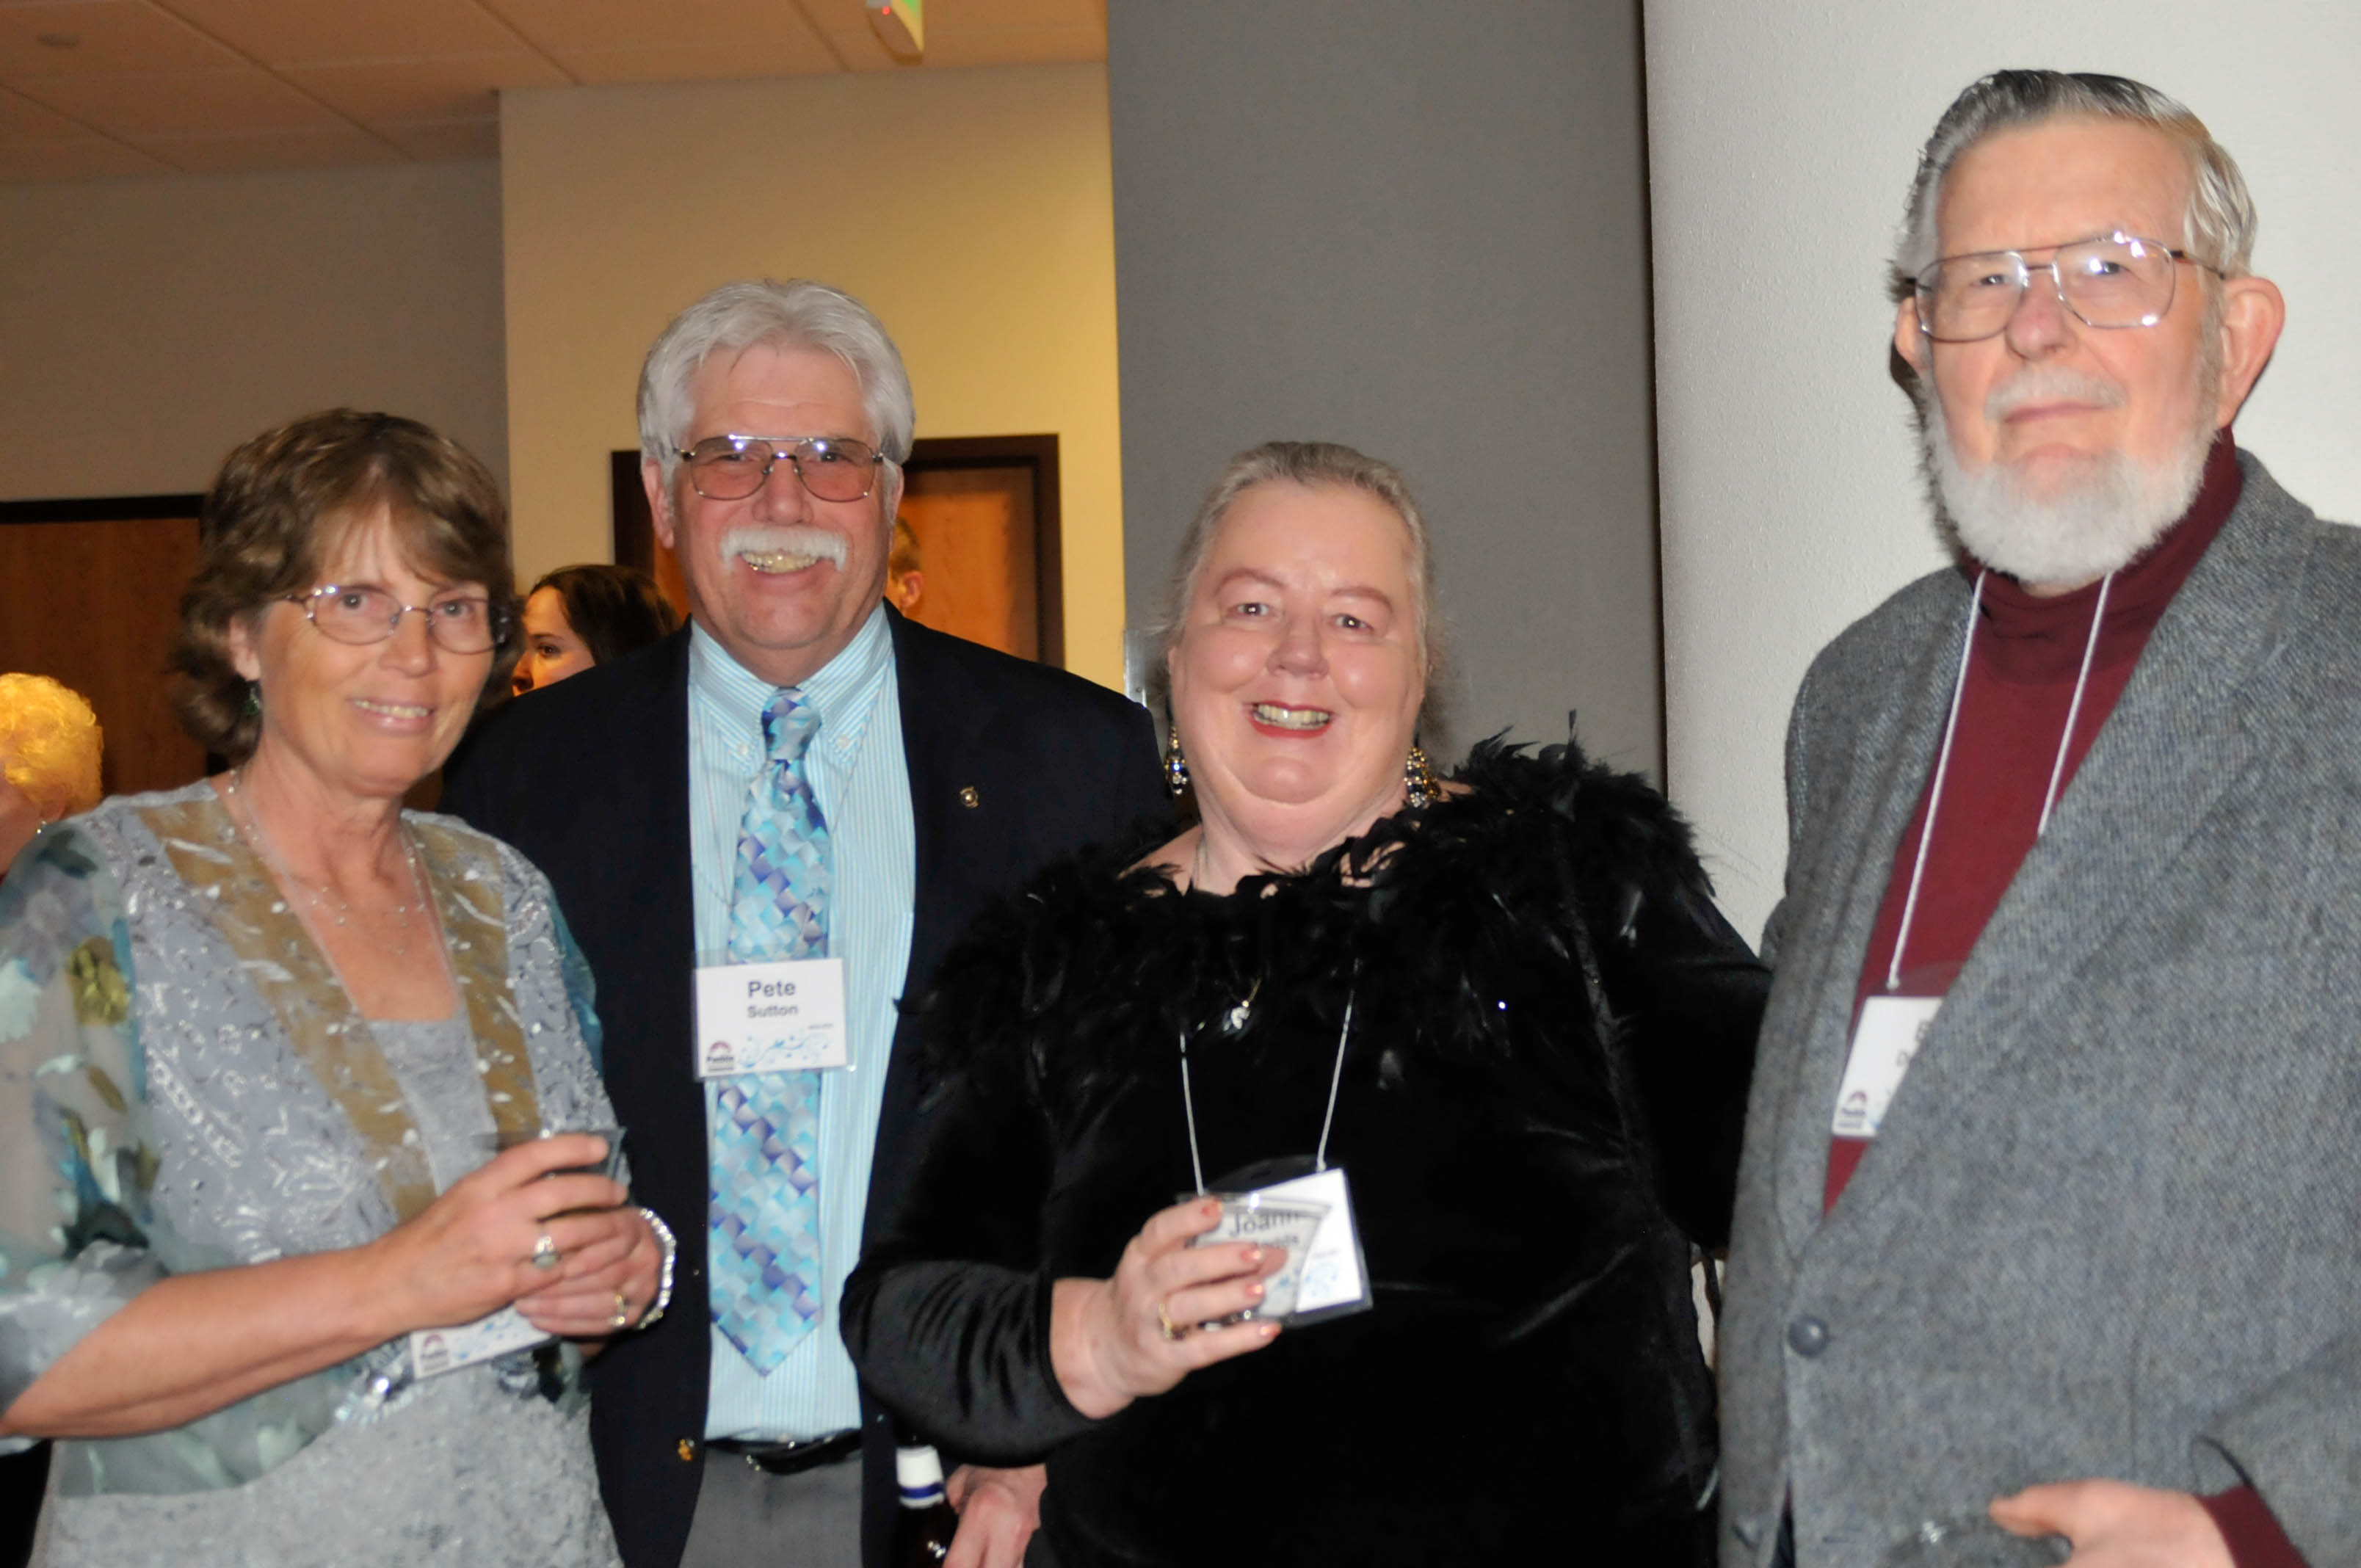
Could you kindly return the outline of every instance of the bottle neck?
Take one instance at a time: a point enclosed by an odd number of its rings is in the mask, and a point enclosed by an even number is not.
[[[901,1504],[905,1508],[926,1509],[945,1502],[944,1476],[939,1456],[931,1446],[913,1445],[897,1448],[895,1464],[897,1486]]]

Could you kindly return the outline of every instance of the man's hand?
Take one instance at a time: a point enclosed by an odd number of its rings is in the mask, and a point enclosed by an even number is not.
[[[2030,1487],[1990,1505],[1991,1518],[2014,1533],[2026,1536],[2063,1536],[2074,1544],[2068,1568],[2235,1568],[2229,1551],[2207,1510],[2191,1495],[2103,1480],[2084,1480]]]
[[[945,1568],[1021,1568],[1027,1547],[1039,1522],[1038,1502],[1046,1487],[1046,1467],[1038,1464],[1011,1471],[962,1464],[947,1481],[946,1498],[960,1515],[960,1524]]]

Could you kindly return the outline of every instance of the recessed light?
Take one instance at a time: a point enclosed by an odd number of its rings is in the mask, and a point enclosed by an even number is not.
[[[80,34],[63,32],[46,32],[36,35],[36,42],[43,47],[59,49],[69,49],[78,47],[82,40]]]

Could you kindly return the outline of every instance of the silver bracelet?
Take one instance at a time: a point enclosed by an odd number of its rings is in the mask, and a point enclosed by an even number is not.
[[[657,1294],[636,1325],[640,1331],[651,1327],[662,1318],[673,1297],[677,1244],[675,1234],[664,1220],[651,1209],[641,1207],[638,1211],[654,1233],[662,1246],[663,1260]]]

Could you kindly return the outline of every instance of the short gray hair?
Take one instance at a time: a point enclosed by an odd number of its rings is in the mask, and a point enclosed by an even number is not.
[[[1986,75],[1959,95],[1943,115],[1920,154],[1892,280],[1897,302],[1910,297],[1917,274],[1938,258],[1939,204],[1944,182],[1959,158],[1990,135],[2059,120],[2086,119],[2124,121],[2154,128],[2177,144],[2188,160],[2192,180],[2180,245],[2226,277],[2243,276],[2250,268],[2257,222],[2253,198],[2235,160],[2188,107],[2155,88],[2113,74],[2011,69]]]
[[[916,425],[910,382],[898,350],[876,316],[851,294],[807,280],[763,280],[725,283],[678,313],[649,350],[641,377],[637,404],[642,455],[657,463],[669,487],[695,411],[691,384],[707,359],[717,351],[736,352],[759,345],[785,348],[814,348],[835,354],[854,373],[878,449],[896,467],[908,458]],[[829,433],[777,432],[747,433],[806,434]]]
[[[1428,709],[1433,705],[1444,663],[1444,630],[1434,602],[1433,553],[1428,527],[1405,476],[1390,464],[1335,443],[1271,441],[1235,455],[1204,498],[1185,532],[1154,618],[1143,630],[1154,651],[1147,674],[1149,698],[1170,710],[1169,656],[1179,642],[1195,591],[1221,522],[1244,494],[1271,483],[1358,490],[1384,503],[1403,522],[1410,543],[1409,578],[1413,629]]]

